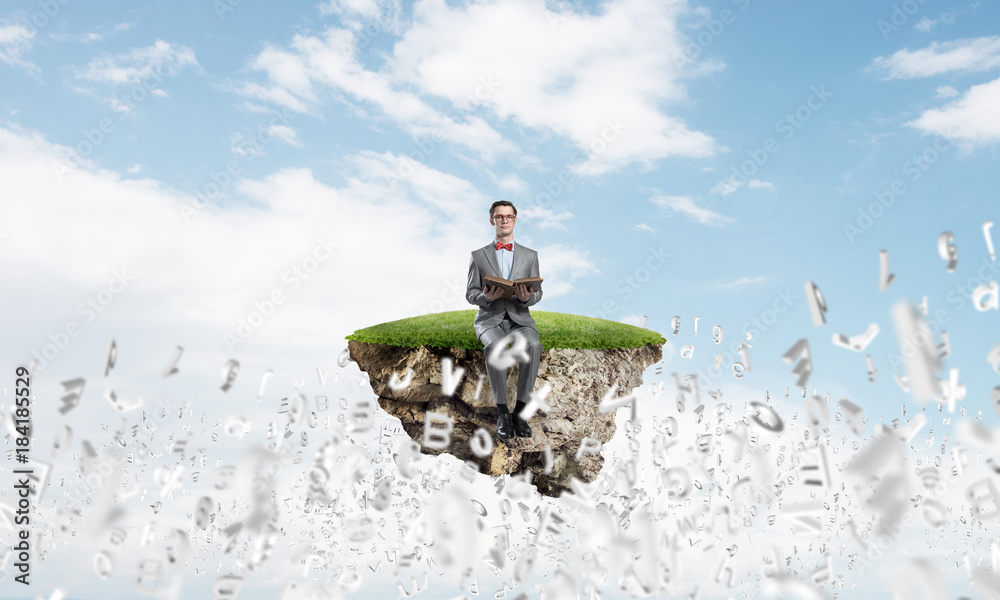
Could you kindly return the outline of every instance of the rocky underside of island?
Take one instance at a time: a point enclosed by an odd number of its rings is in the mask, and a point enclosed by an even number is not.
[[[348,348],[351,357],[368,376],[381,408],[399,419],[404,429],[425,454],[448,453],[463,461],[474,461],[482,473],[493,476],[531,471],[531,481],[542,495],[556,496],[568,489],[572,478],[587,482],[594,481],[605,462],[600,453],[583,453],[577,462],[577,452],[586,437],[604,444],[615,435],[615,411],[600,414],[598,406],[613,386],[617,385],[616,397],[626,396],[643,383],[642,372],[662,358],[662,346],[649,344],[635,348],[597,349],[545,349],[541,356],[535,390],[537,394],[547,383],[551,388],[544,401],[549,410],[537,412],[528,420],[533,432],[532,438],[516,438],[498,444],[496,437],[497,412],[487,376],[484,351],[460,348],[408,347],[349,341]],[[448,416],[452,423],[447,446],[442,449],[424,444],[424,428],[427,412]],[[452,396],[444,395],[442,385],[442,359],[451,358],[453,371],[465,370]],[[492,453],[482,459],[473,453],[470,440],[478,428],[483,428],[493,444]],[[512,408],[515,402],[518,367],[516,363],[508,371],[506,396]],[[413,376],[405,387],[394,390],[389,381],[405,381],[409,369]],[[432,434],[438,426],[432,423]]]

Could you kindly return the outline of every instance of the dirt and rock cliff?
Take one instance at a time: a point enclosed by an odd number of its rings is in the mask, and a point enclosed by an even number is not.
[[[549,408],[547,412],[537,412],[528,422],[534,432],[532,438],[516,438],[500,444],[495,438],[497,413],[488,381],[483,351],[459,348],[407,347],[349,341],[349,355],[369,377],[380,406],[391,415],[398,417],[409,436],[423,447],[425,412],[430,411],[447,415],[453,422],[449,445],[443,450],[421,447],[424,454],[448,453],[463,461],[471,460],[479,465],[480,472],[494,476],[520,473],[530,468],[533,482],[541,494],[556,496],[568,488],[572,476],[586,482],[596,479],[605,459],[599,454],[583,454],[578,462],[575,455],[585,437],[605,443],[615,435],[615,412],[600,414],[598,406],[613,384],[617,384],[617,397],[625,396],[642,385],[642,372],[662,358],[662,347],[650,344],[636,348],[604,349],[545,349],[541,356],[535,390],[539,392],[547,382],[552,388],[545,401]],[[442,358],[451,357],[454,370],[464,368],[464,374],[452,397],[442,394]],[[472,451],[470,439],[478,428],[484,428],[493,442],[492,455],[480,459]],[[507,397],[511,407],[515,401],[518,364],[508,370]],[[389,385],[393,375],[399,380],[403,378],[410,368],[414,374],[406,387],[394,391]],[[546,474],[545,446],[551,450],[550,473]]]

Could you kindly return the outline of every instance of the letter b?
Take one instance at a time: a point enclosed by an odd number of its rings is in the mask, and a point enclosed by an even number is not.
[[[437,145],[433,141],[429,140],[422,140],[418,141],[417,145],[424,154],[425,159],[433,154]]]
[[[699,57],[703,49],[703,47],[695,42],[691,42],[686,46],[685,51],[685,56],[690,59],[695,59]]]
[[[90,129],[92,130],[83,129],[81,131],[84,137],[95,147],[99,146],[102,143],[104,135],[99,129]]]
[[[754,162],[759,166],[763,166],[766,162],[768,158],[768,154],[764,149],[760,148],[756,148],[747,151],[747,153]]]
[[[262,301],[258,300],[254,302],[254,307],[259,311],[265,316],[270,316],[274,311],[274,304],[270,300],[266,300]]]
[[[58,13],[59,9],[58,3],[54,0],[44,0],[38,3],[39,7],[43,9],[50,17],[54,17]]]
[[[220,188],[225,188],[229,184],[231,179],[228,173],[221,171],[216,172],[212,172],[210,176]]]
[[[562,193],[563,189],[562,184],[556,181],[551,181],[546,183],[542,185],[552,197],[558,197]]]
[[[874,191],[874,194],[877,200],[884,206],[888,208],[890,206],[894,203],[895,197],[891,191],[887,190],[883,192]]]
[[[60,349],[64,349],[68,344],[69,338],[65,333],[61,332],[57,332],[56,334],[49,334],[50,340]]]
[[[871,216],[862,208],[857,209],[858,214],[857,225],[862,229],[866,230],[870,228],[873,224],[873,220]]]

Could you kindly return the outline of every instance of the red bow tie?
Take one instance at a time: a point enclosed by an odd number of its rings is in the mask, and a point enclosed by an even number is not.
[[[512,251],[512,243],[504,244],[498,241],[496,243],[496,249],[498,250],[502,248],[503,248],[509,251]]]

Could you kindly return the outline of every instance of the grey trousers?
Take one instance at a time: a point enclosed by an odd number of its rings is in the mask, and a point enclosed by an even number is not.
[[[484,344],[484,356],[488,357],[495,344],[497,344],[513,330],[519,331],[525,338],[527,342],[527,351],[530,357],[529,361],[518,363],[517,400],[523,402],[528,402],[530,394],[533,390],[537,376],[540,358],[543,348],[539,340],[537,332],[534,328],[523,326],[514,322],[505,316],[499,325],[486,330],[480,337],[480,341]],[[494,399],[497,404],[507,404],[506,393],[507,371],[493,367],[487,359],[486,366],[489,380]]]

